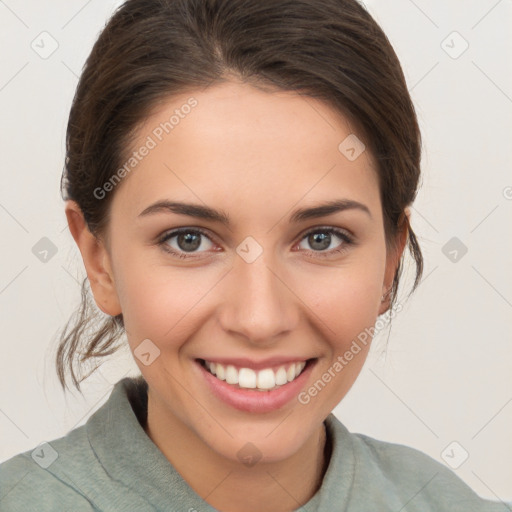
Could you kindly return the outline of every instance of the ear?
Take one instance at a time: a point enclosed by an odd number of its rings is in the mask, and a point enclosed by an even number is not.
[[[66,202],[65,211],[70,231],[81,253],[95,301],[98,307],[105,313],[111,316],[116,316],[122,312],[116,290],[109,253],[103,242],[97,238],[90,232],[80,208],[75,201],[69,200]]]
[[[396,272],[408,238],[408,232],[410,216],[410,209],[408,206],[400,216],[398,223],[398,229],[394,243],[388,252],[386,259],[386,264],[384,280],[382,291],[384,298],[380,305],[378,314],[381,315],[389,309],[391,299],[390,298],[391,290]]]

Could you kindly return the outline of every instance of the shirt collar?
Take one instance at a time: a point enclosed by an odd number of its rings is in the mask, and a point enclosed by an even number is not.
[[[156,510],[168,510],[172,502],[173,509],[180,510],[196,509],[206,512],[217,512],[190,487],[151,439],[144,430],[147,418],[147,382],[140,376],[135,378],[127,376],[116,383],[107,402],[90,417],[86,424],[86,430],[90,445],[100,463],[111,478],[126,486],[128,495],[130,490],[146,499]],[[354,477],[355,467],[351,435],[346,428],[331,412],[324,422],[331,449],[330,460],[320,488],[314,496],[302,507],[298,506],[296,510],[319,511],[332,511],[332,503],[342,504],[347,501]]]

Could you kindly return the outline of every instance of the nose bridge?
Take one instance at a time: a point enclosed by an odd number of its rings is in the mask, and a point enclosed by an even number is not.
[[[252,342],[263,343],[269,343],[274,342],[276,337],[288,331],[292,330],[298,318],[297,308],[294,304],[293,295],[282,281],[278,266],[268,253],[262,252],[256,259],[244,258],[243,254],[236,257],[233,270],[230,276],[226,299],[221,317],[221,322],[225,330],[241,334]],[[242,243],[239,250],[244,248]]]

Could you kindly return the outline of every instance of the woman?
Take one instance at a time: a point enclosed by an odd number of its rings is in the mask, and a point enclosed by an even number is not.
[[[422,275],[422,255],[408,218],[420,176],[420,136],[416,116],[398,59],[382,30],[356,0],[128,0],[113,16],[96,43],[82,73],[69,117],[64,188],[69,228],[81,252],[96,305],[109,318],[90,336],[86,291],[78,323],[64,332],[57,357],[58,373],[64,388],[67,367],[73,384],[79,389],[80,362],[111,354],[124,333],[142,376],[118,381],[108,401],[81,428],[1,464],[2,510],[142,511],[151,510],[291,511],[296,510],[483,511],[506,510],[505,505],[483,500],[447,468],[417,450],[350,433],[331,412],[356,380],[370,347],[369,332],[379,316],[390,312],[396,303],[402,260],[407,245],[417,265],[415,288]]]

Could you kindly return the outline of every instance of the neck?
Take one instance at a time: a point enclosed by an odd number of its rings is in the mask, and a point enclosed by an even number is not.
[[[213,507],[224,512],[259,512],[263,509],[267,512],[290,512],[299,508],[312,498],[320,487],[329,462],[330,448],[327,442],[325,427],[323,422],[297,452],[285,460],[268,463],[259,462],[251,467],[219,455],[177,417],[162,413],[162,409],[154,406],[149,393],[148,400],[148,415],[146,429],[148,435],[191,488],[203,499]]]

